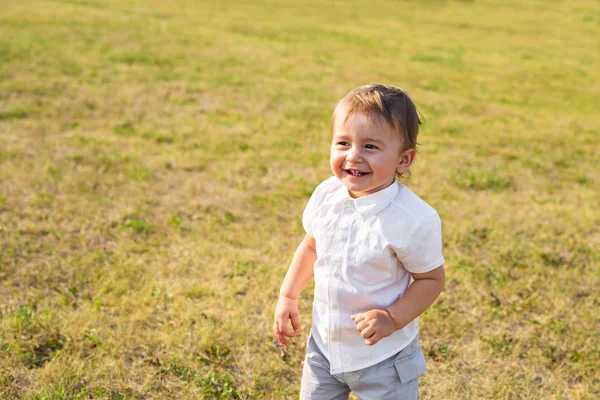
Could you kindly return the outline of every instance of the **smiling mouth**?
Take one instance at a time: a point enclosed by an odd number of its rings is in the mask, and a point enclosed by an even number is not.
[[[346,173],[350,175],[360,177],[358,176],[363,176],[368,174],[367,172],[363,172],[355,170],[345,170]]]

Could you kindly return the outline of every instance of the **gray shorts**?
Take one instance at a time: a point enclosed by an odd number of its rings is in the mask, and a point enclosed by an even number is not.
[[[418,336],[405,348],[398,353],[372,366],[360,370],[338,374],[331,374],[329,361],[319,349],[311,334],[308,340],[302,378],[300,400],[338,400],[347,399],[351,390],[360,400],[384,400],[389,399],[416,400],[418,395],[418,386],[419,376],[424,373],[426,368],[424,356],[420,348]]]

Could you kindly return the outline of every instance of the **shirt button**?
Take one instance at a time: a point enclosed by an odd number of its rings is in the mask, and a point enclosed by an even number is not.
[[[336,304],[332,304],[331,307],[332,310],[336,310],[338,309],[338,305]]]
[[[336,271],[333,271],[332,275],[335,277],[338,277],[339,275],[340,274]]]

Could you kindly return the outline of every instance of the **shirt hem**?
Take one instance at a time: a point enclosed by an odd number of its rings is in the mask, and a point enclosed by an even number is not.
[[[331,363],[331,360],[329,356],[328,352],[326,352],[321,342],[319,337],[313,334],[312,329],[310,333],[310,334],[314,339],[315,342],[317,346],[321,352],[330,363]]]
[[[416,329],[414,333],[409,340],[383,356],[377,358],[367,363],[345,369],[346,368],[331,368],[330,371],[331,374],[337,374],[356,371],[362,369],[370,367],[396,354],[411,344],[418,334],[418,329]],[[315,342],[320,349],[325,354],[318,341],[316,339]],[[330,362],[332,361],[327,357]]]

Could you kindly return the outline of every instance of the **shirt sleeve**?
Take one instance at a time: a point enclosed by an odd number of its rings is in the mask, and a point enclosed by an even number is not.
[[[405,244],[402,249],[397,249],[397,255],[407,271],[414,273],[424,273],[433,270],[445,263],[442,253],[442,229],[441,220],[438,214],[434,211],[423,216],[416,224],[409,235]]]
[[[330,178],[320,183],[317,187],[316,187],[309,200],[304,210],[302,217],[302,224],[305,231],[309,236],[314,237],[314,220],[316,211],[318,207],[322,202],[324,197],[324,193],[326,192],[326,188],[331,185],[332,179]]]

